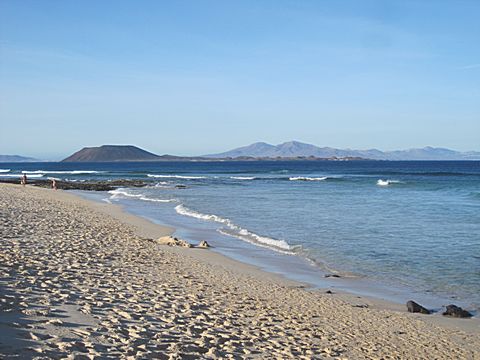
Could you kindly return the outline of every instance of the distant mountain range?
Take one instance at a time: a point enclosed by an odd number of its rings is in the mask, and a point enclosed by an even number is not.
[[[319,159],[336,160],[363,160],[367,159],[376,160],[480,160],[480,152],[461,152],[443,148],[424,147],[424,148],[383,152],[377,149],[362,150],[340,149],[328,147],[321,147],[296,141],[291,141],[277,145],[273,145],[263,142],[259,142],[222,153],[191,157],[186,157],[170,155],[158,155],[131,145],[104,145],[97,147],[86,147],[65,158],[61,162],[104,162],[127,161],[199,161],[232,160],[240,161],[245,160],[313,160]],[[16,155],[0,155],[0,162],[36,162],[42,160]]]
[[[296,141],[291,141],[277,145],[273,145],[263,142],[259,142],[222,153],[205,155],[204,158],[237,158],[242,157],[265,158],[296,158],[300,157],[329,158],[358,158],[378,160],[480,160],[480,152],[460,152],[444,148],[439,148],[427,147],[416,149],[389,151],[384,152],[377,149],[361,150],[339,149],[328,147],[321,147]]]
[[[0,155],[0,162],[37,162],[42,161],[34,158],[33,158],[16,155]]]

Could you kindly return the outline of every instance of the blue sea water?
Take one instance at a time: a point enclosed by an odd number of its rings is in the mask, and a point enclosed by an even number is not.
[[[374,161],[287,161],[252,162],[70,163],[50,163],[0,164],[0,177],[15,177],[22,171],[31,171],[27,176],[52,177],[76,181],[121,178],[148,180],[151,185],[144,188],[122,188],[110,192],[85,195],[96,199],[123,204],[126,210],[160,223],[176,227],[178,235],[194,241],[208,239],[220,252],[294,279],[303,280],[315,285],[348,289],[358,282],[366,293],[369,286],[376,289],[372,292],[398,293],[401,300],[414,295],[436,306],[448,301],[463,304],[471,309],[480,307],[480,161],[420,161],[398,162]],[[325,279],[324,275],[333,272],[350,281],[342,283],[339,279]]]

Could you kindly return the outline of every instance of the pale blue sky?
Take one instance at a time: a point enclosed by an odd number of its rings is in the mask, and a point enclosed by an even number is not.
[[[83,147],[105,144],[134,144],[159,154],[196,155],[223,151],[257,141],[278,143],[294,139],[318,145],[345,148],[392,150],[429,145],[480,151],[480,1],[345,1],[341,0],[323,1],[34,1],[0,0],[0,154],[20,154],[52,159],[61,158]]]

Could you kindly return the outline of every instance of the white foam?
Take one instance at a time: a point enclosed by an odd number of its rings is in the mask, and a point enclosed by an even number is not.
[[[289,180],[292,181],[322,181],[327,180],[327,177],[290,177]]]
[[[147,174],[148,177],[157,178],[169,178],[188,179],[203,179],[207,177],[201,176],[191,176],[173,175],[163,175],[151,174]]]
[[[148,185],[144,187],[146,188],[172,188],[172,184],[168,182],[161,181],[159,182],[158,182],[154,185]]]
[[[14,177],[19,178],[24,175],[22,174],[0,174],[0,177]],[[26,174],[27,176],[27,181],[28,179],[29,178],[39,178],[43,177],[43,174]]]
[[[70,174],[74,175],[85,174],[90,174],[101,173],[101,171],[81,170],[64,171],[46,170],[37,170],[33,171],[25,170],[27,171],[22,171],[22,173],[27,174]]]
[[[111,190],[107,193],[111,194],[110,199],[115,199],[123,197],[132,198],[133,198],[144,201],[156,202],[167,203],[171,202],[175,202],[177,200],[171,199],[160,199],[147,197],[146,195],[142,194],[134,194],[130,193],[124,189],[114,189],[116,190]]]
[[[151,198],[144,196],[143,196],[138,199],[145,201],[156,202],[165,203],[176,202],[176,200],[174,199],[163,199]]]
[[[203,214],[185,207],[184,205],[180,204],[175,207],[176,212],[182,215],[204,220],[216,222],[225,225],[228,229],[218,229],[219,232],[226,235],[235,237],[248,242],[258,245],[271,248],[286,253],[291,253],[292,247],[285,241],[258,235],[233,223],[230,219],[225,218],[212,214]]]
[[[7,173],[11,171],[10,169],[0,169],[0,173]]]
[[[402,183],[401,182],[397,180],[392,180],[388,179],[386,180],[380,179],[377,181],[377,185],[380,186],[388,186],[392,184],[398,183]]]
[[[81,179],[71,179],[65,178],[64,181],[71,182],[84,182],[87,180]]]
[[[258,246],[265,247],[286,254],[292,254],[291,247],[288,243],[282,240],[278,240],[263,236],[261,236],[247,230],[243,229],[239,231],[234,231],[236,230],[229,231],[229,229],[219,229],[218,232],[225,235],[234,237]]]
[[[180,204],[175,207],[176,212],[182,215],[193,217],[199,219],[217,222],[217,223],[221,223],[229,227],[231,227],[236,226],[228,219],[223,218],[216,215],[203,214],[187,208]]]
[[[158,181],[155,185],[155,187],[160,187],[171,184],[169,182],[161,181],[159,183]]]
[[[252,180],[256,179],[256,177],[252,177],[238,176],[233,176],[229,178],[232,178],[230,179],[241,180]]]

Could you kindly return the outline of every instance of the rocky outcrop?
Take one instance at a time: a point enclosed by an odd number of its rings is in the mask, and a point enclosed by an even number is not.
[[[408,312],[413,313],[431,314],[431,311],[422,306],[415,302],[411,300],[406,303],[406,304]]]
[[[444,316],[448,316],[460,318],[469,318],[473,316],[471,313],[455,305],[451,304],[451,305],[446,306],[446,310],[443,314]]]
[[[324,277],[327,278],[341,278],[341,276],[337,274],[325,274]]]
[[[165,236],[160,238],[156,240],[156,244],[157,243],[161,245],[176,246],[188,248],[192,248],[194,246],[193,245],[182,239],[177,239],[179,238],[169,236]]]
[[[149,183],[141,180],[137,180],[119,179],[120,180],[103,181],[89,180],[82,182],[77,182],[61,180],[56,180],[56,185],[58,189],[67,190],[76,190],[99,191],[109,191],[121,187],[143,187],[150,184]],[[34,179],[28,178],[27,180],[29,185],[32,185],[45,188],[51,188],[52,183],[51,180],[45,179]],[[20,175],[17,179],[0,179],[0,182],[19,184],[20,180]]]
[[[158,238],[160,239],[155,240],[156,243],[161,245],[174,246],[189,248],[193,248],[193,245],[189,243],[185,240],[170,236],[165,236],[163,237]],[[210,248],[210,246],[207,242],[207,241],[203,240],[195,247],[205,249]]]
[[[207,243],[208,242],[204,240],[202,241],[201,241],[199,245],[196,247],[203,248],[208,248],[211,246]]]

